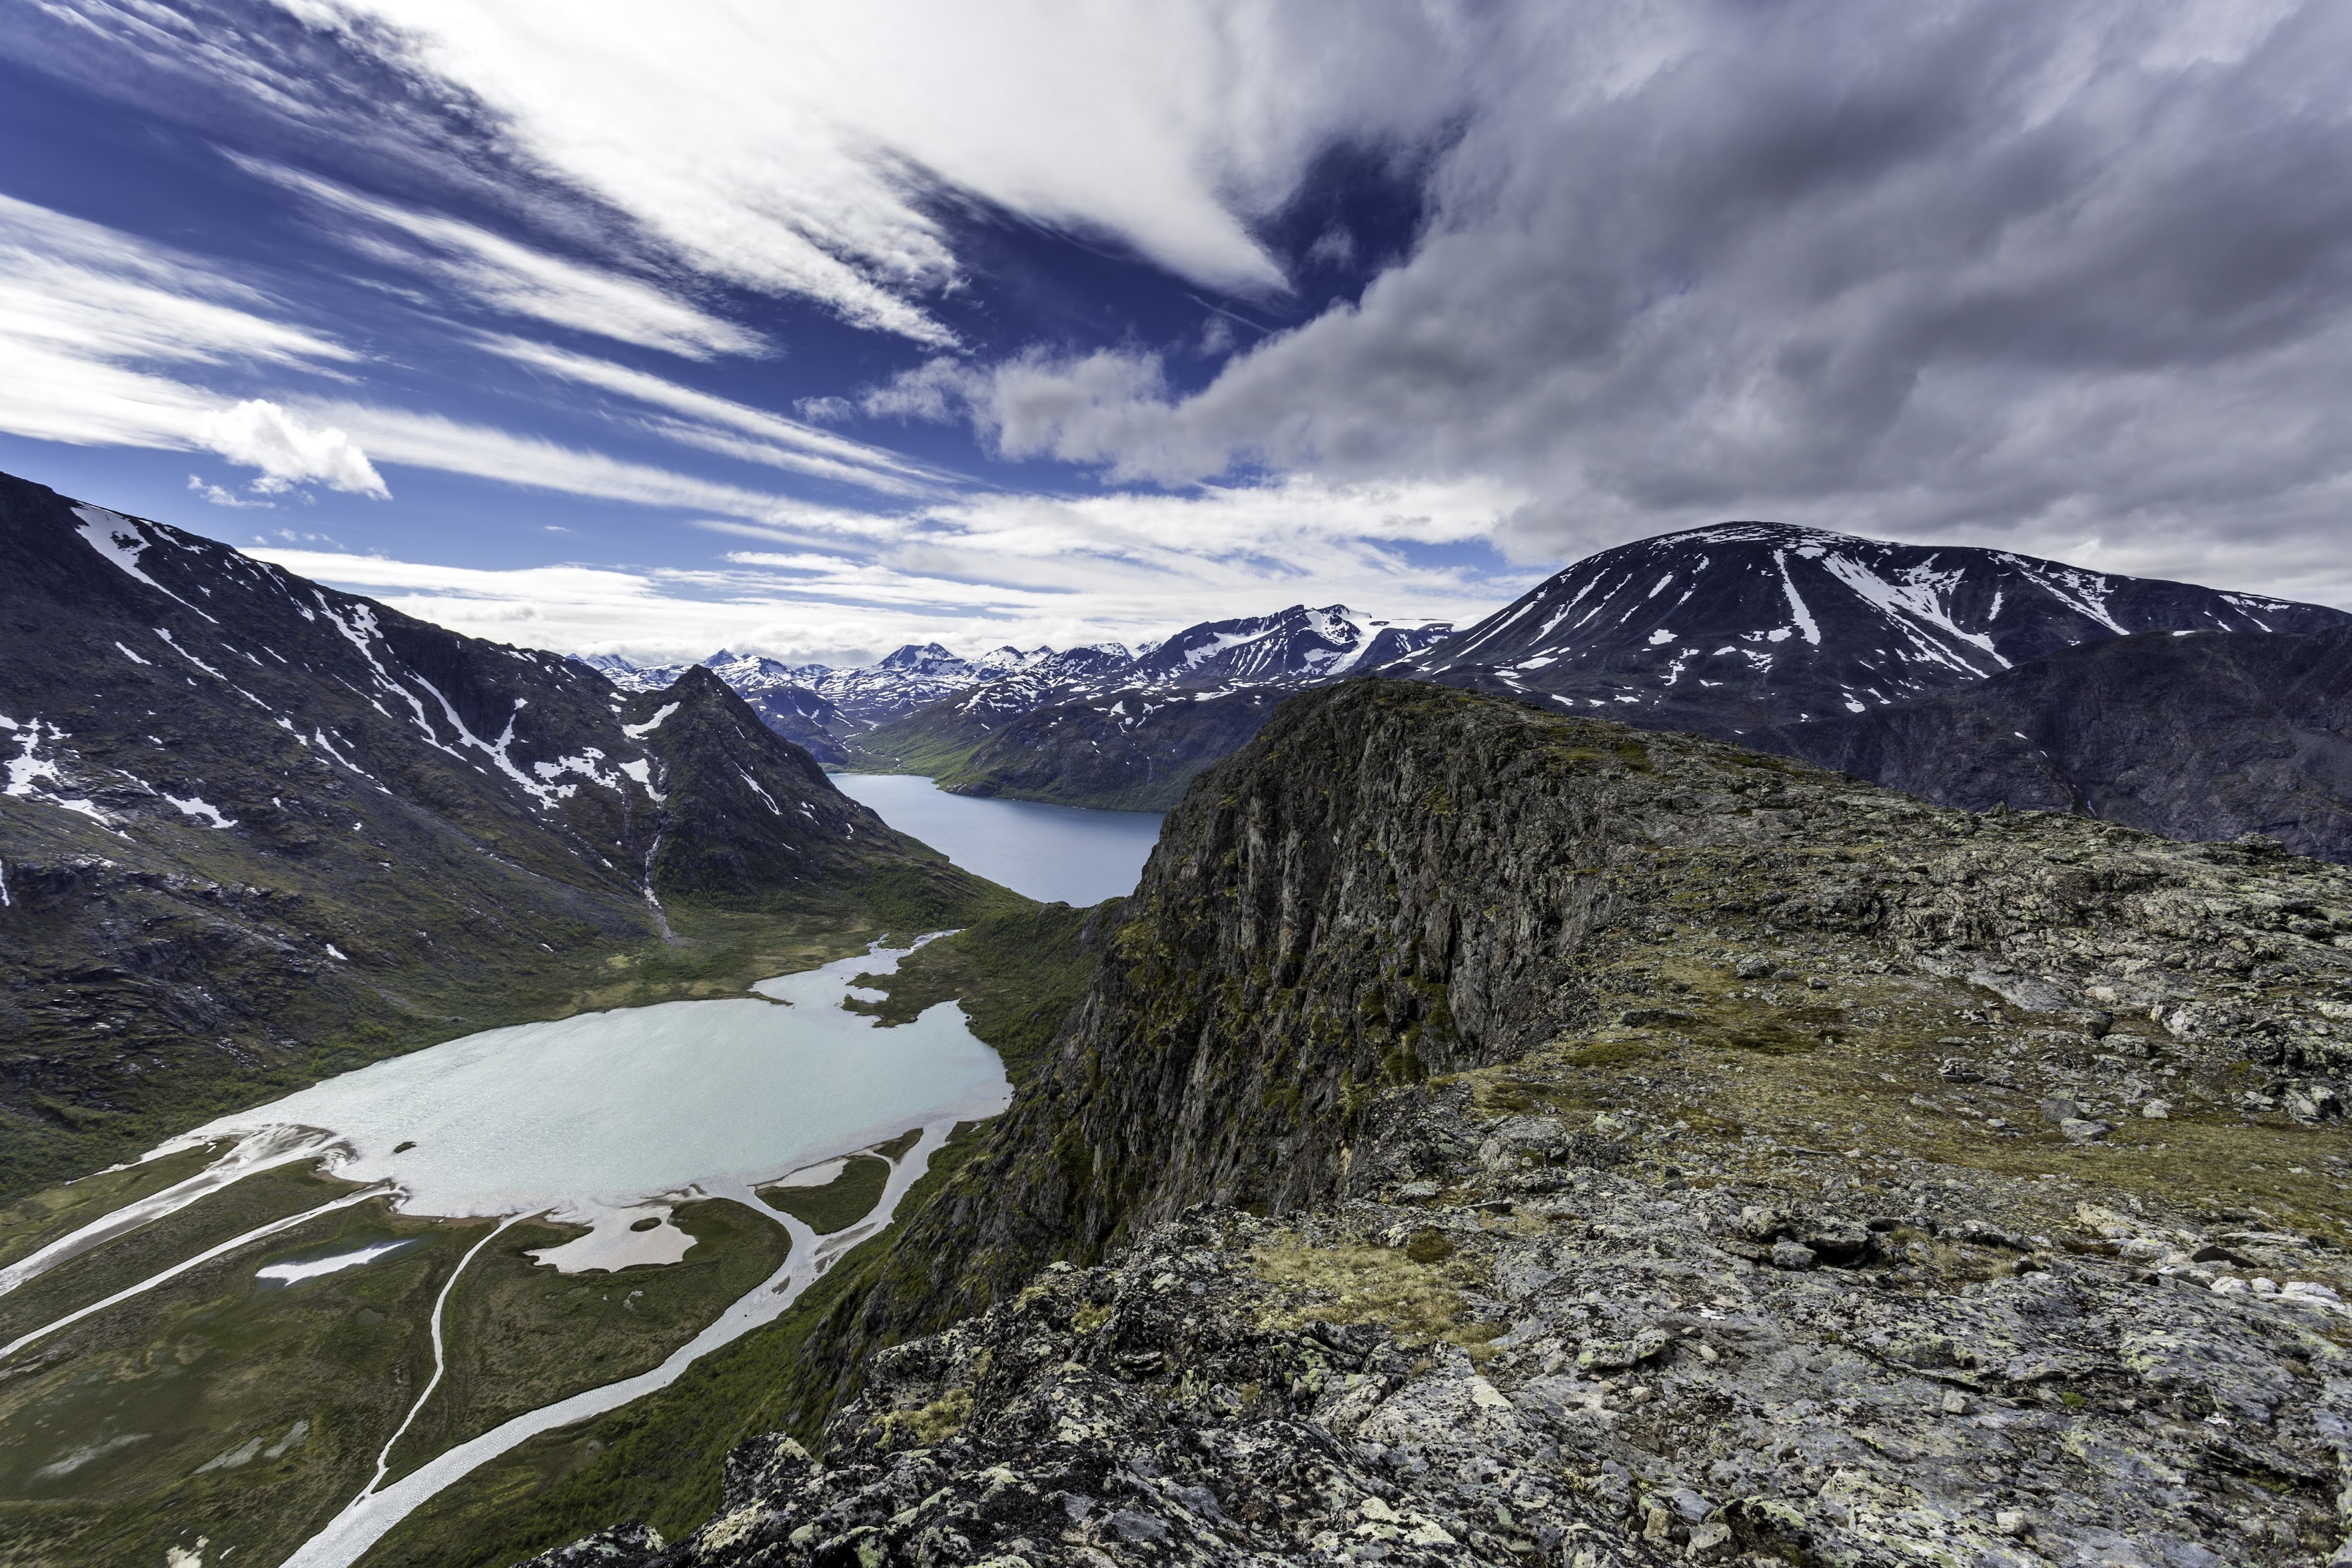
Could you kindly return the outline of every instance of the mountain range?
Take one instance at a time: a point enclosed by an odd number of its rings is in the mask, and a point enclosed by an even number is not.
[[[2175,583],[2111,574],[1993,549],[1901,544],[1770,522],[1732,522],[1668,534],[1601,552],[1571,564],[1510,605],[1391,672],[1546,703],[1559,710],[1596,711],[1637,726],[1735,737],[1763,727],[1870,710],[1969,686],[2076,645],[2142,633],[2311,632],[2352,623],[2340,610]]]
[[[967,662],[935,645],[902,647],[867,669],[842,670],[720,653],[706,662],[782,732],[833,767],[929,773],[950,790],[1099,807],[1165,809],[1200,769],[1246,742],[1285,695],[1360,674],[1426,680],[1657,729],[1711,734],[1801,756],[1950,805],[2075,810],[2188,838],[2265,833],[2304,854],[2352,858],[2352,679],[2330,639],[2352,616],[2326,606],[2090,570],[2001,550],[1899,544],[1774,523],[1734,521],[1643,540],[1585,557],[1459,634],[1442,623],[1381,623],[1339,605],[1192,626],[1136,654],[1114,644],[1066,650],[1001,648]],[[622,684],[649,689],[677,674],[595,659]]]
[[[1011,896],[966,876],[846,796],[710,671],[691,670],[661,691],[629,693],[565,658],[469,638],[310,582],[216,542],[0,475],[0,1182],[106,1163],[140,1140],[321,1070],[561,1005],[617,951],[681,939],[675,926],[730,912],[922,921]]]
[[[1118,642],[1023,651],[1006,646],[966,661],[936,644],[902,646],[872,666],[847,668],[783,662],[722,650],[701,662],[747,700],[771,726],[829,765],[859,770],[928,773],[951,790],[1118,809],[1165,810],[1198,770],[1247,741],[1282,695],[1397,661],[1449,636],[1449,623],[1378,620],[1338,605],[1315,609],[1301,605],[1272,615],[1203,623],[1132,650]],[[687,666],[640,667],[614,655],[583,658],[628,690],[666,688]]]

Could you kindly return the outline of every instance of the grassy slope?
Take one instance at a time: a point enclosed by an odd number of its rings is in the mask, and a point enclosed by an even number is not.
[[[843,772],[918,773],[937,778],[961,766],[988,736],[969,731],[950,718],[928,709],[844,742],[845,761],[839,764]]]
[[[625,1519],[646,1519],[669,1538],[685,1534],[715,1509],[726,1453],[749,1436],[793,1424],[800,1387],[789,1373],[800,1345],[824,1316],[858,1300],[882,1265],[898,1225],[848,1254],[777,1321],[698,1362],[669,1388],[595,1420],[544,1435],[485,1465],[420,1510],[361,1560],[363,1568],[499,1568]],[[908,1197],[902,1215],[920,1206],[964,1163],[983,1136],[976,1128],[943,1149]]]
[[[274,1561],[355,1493],[372,1472],[377,1449],[431,1367],[424,1323],[435,1295],[483,1226],[405,1219],[371,1203],[345,1210],[194,1271],[163,1289],[77,1324],[12,1364],[23,1370],[0,1388],[0,1564],[147,1568],[199,1534],[244,1548],[240,1560]],[[418,1244],[391,1258],[287,1289],[258,1288],[252,1271],[263,1259],[407,1238]],[[203,1465],[251,1445],[243,1462],[200,1473]]]
[[[736,1443],[779,1427],[813,1440],[832,1393],[792,1375],[801,1346],[820,1321],[856,1310],[880,1272],[900,1230],[984,1144],[985,1128],[973,1128],[951,1140],[902,1204],[893,1226],[845,1258],[780,1320],[700,1361],[670,1388],[593,1422],[544,1436],[485,1466],[417,1512],[362,1560],[362,1568],[497,1568],[623,1520],[642,1518],[673,1539],[700,1522],[714,1509],[725,1455]],[[1087,985],[1095,960],[1078,942],[1089,911],[1055,904],[985,917],[902,962],[898,973],[861,982],[888,994],[862,1009],[899,1022],[942,1000],[960,999],[977,1035],[999,1051],[1015,1082],[1022,1082]]]
[[[893,974],[857,976],[856,986],[885,992],[885,1000],[870,1004],[852,999],[844,1005],[878,1017],[887,1025],[907,1022],[934,1004],[959,1000],[975,1033],[1000,1053],[1016,1087],[1025,1079],[1091,978],[1096,962],[1093,950],[1079,947],[1084,926],[1104,905],[1087,910],[1055,903],[983,917],[963,930],[928,944],[900,963]]]
[[[431,1367],[427,1313],[448,1272],[488,1226],[401,1216],[372,1202],[278,1236],[73,1327],[20,1354],[0,1384],[0,1564],[62,1562],[142,1568],[199,1534],[263,1563],[289,1549],[355,1493]],[[684,1205],[677,1216],[697,1243],[679,1265],[565,1277],[532,1263],[524,1253],[578,1235],[576,1227],[518,1225],[475,1258],[448,1300],[446,1375],[395,1455],[393,1475],[516,1414],[652,1366],[782,1265],[789,1245],[783,1230],[730,1201]],[[4,1300],[11,1336],[227,1234],[349,1188],[300,1169],[255,1177],[93,1258],[87,1275],[65,1268]],[[318,1256],[400,1238],[417,1244],[393,1258],[282,1289],[257,1285],[253,1270],[268,1260]],[[311,1426],[291,1451],[200,1474],[199,1466],[258,1436],[276,1441],[302,1420]],[[91,1447],[104,1451],[61,1476],[38,1470]]]
[[[819,1235],[829,1235],[846,1228],[867,1215],[883,1194],[892,1166],[886,1161],[859,1155],[847,1161],[842,1172],[827,1184],[814,1187],[768,1187],[758,1194],[768,1205],[802,1220]]]
[[[680,1205],[675,1221],[697,1240],[680,1263],[562,1276],[527,1255],[581,1235],[580,1229],[528,1222],[505,1231],[470,1267],[446,1310],[447,1368],[446,1382],[396,1450],[392,1473],[398,1478],[433,1455],[533,1408],[652,1368],[782,1265],[790,1247],[786,1232],[727,1199]]]

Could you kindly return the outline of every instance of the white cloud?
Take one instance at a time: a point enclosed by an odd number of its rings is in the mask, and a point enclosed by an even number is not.
[[[268,493],[286,489],[299,483],[314,480],[337,489],[384,498],[390,493],[362,450],[345,429],[311,424],[268,400],[250,399],[205,416],[197,424],[197,439],[229,460],[259,469],[263,477],[257,488]]]
[[[709,511],[821,533],[864,537],[890,526],[887,518],[812,504],[483,425],[465,423],[430,413],[339,402],[305,404],[301,414],[348,432],[379,459],[556,492],[656,507]]]
[[[646,421],[646,426],[673,440],[748,460],[891,494],[912,496],[936,494],[946,477],[896,454],[628,367],[509,336],[483,339],[483,345],[491,352],[540,371],[688,416],[688,420]]]
[[[257,291],[167,249],[23,202],[0,196],[0,342],[8,369],[0,378],[0,427],[23,436],[81,445],[132,445],[214,452],[254,468],[272,486],[313,481],[361,494],[384,495],[383,482],[346,432],[305,422],[269,401],[229,398],[146,367],[176,366],[190,372],[267,367],[303,369],[351,361],[353,353],[331,339],[262,314],[273,303]]]
[[[0,344],[8,372],[0,377],[0,430],[58,442],[211,451],[257,471],[257,489],[266,493],[310,482],[374,498],[390,494],[374,461],[400,463],[585,497],[722,514],[824,533],[863,536],[891,527],[887,518],[827,508],[437,415],[310,396],[227,396],[184,376],[317,371],[352,363],[359,356],[335,340],[276,318],[276,301],[188,257],[97,225],[0,196]],[[893,454],[616,364],[506,337],[484,346],[538,369],[693,416],[638,420],[641,428],[683,444],[908,498],[939,495],[942,477]]]
[[[276,504],[272,501],[239,495],[219,485],[204,480],[199,475],[190,474],[186,488],[212,505],[234,509],[272,510]]]
[[[1252,236],[1251,221],[1280,205],[1316,154],[1339,137],[1408,142],[1438,126],[1461,100],[1464,25],[1437,9],[1345,5],[1076,6],[1033,0],[974,6],[944,0],[880,0],[856,6],[670,7],[655,26],[624,0],[578,0],[555,11],[447,0],[281,0],[306,22],[345,17],[355,46],[380,50],[397,38],[401,64],[434,73],[500,112],[524,154],[631,215],[690,264],[742,286],[820,300],[855,323],[944,347],[952,336],[920,301],[959,278],[959,265],[928,205],[940,185],[1047,226],[1124,241],[1174,272],[1212,288],[1247,293],[1285,288],[1284,266]],[[226,79],[265,91],[245,67],[223,65]]]
[[[235,161],[249,171],[309,196],[342,216],[405,236],[422,246],[404,246],[338,224],[337,237],[374,258],[432,271],[478,300],[499,310],[695,359],[762,352],[767,344],[756,332],[710,314],[649,279],[563,259],[455,218],[418,211],[369,196],[279,164],[241,156]]]
[[[1296,603],[1345,603],[1375,615],[1413,618],[1469,617],[1489,610],[1533,579],[1413,559],[1414,548],[1474,542],[1525,498],[1490,486],[1332,486],[1296,479],[1275,487],[1212,489],[1197,496],[985,497],[944,503],[896,521],[897,532],[863,549],[813,539],[803,531],[716,519],[705,526],[753,542],[715,569],[688,571],[570,566],[491,571],[316,551],[256,551],[299,574],[375,594],[406,612],[466,632],[568,652],[621,652],[649,660],[699,658],[722,645],[788,658],[856,663],[904,642],[937,640],[960,649],[1138,639],[1196,622],[1273,610]]]

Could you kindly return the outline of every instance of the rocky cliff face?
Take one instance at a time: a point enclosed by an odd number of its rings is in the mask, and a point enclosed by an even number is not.
[[[2303,635],[2263,632],[2108,639],[2040,658],[1960,691],[1759,733],[1755,743],[1970,811],[1994,806],[2075,812],[2180,838],[2223,841],[2251,831],[2275,838],[2297,854],[2352,861],[2352,629]]]
[[[1356,682],[1297,700],[1186,797],[1061,1045],[963,1176],[908,1226],[874,1293],[819,1326],[801,1374],[834,1375],[876,1347],[966,1320],[872,1357],[825,1428],[821,1464],[779,1437],[739,1454],[720,1518],[675,1548],[622,1530],[550,1561],[758,1563],[2308,1563],[2338,1552],[2352,1447],[2344,1103],[2352,1091],[2352,873],[2255,845],[2195,847],[2068,816],[1948,812],[1783,760],[1401,682]]]

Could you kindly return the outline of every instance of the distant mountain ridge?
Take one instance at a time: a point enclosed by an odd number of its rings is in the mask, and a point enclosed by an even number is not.
[[[1603,551],[1575,563],[1503,609],[1388,672],[1594,712],[1648,728],[1685,730],[1727,737],[1957,689],[2069,647],[2121,636],[2182,631],[2313,632],[2352,623],[2352,616],[2326,606],[2096,572],[2002,550],[1903,544],[1772,522],[1730,522],[1671,533]]]
[[[1247,742],[1281,698],[1412,654],[1450,635],[1450,623],[1377,620],[1340,605],[1315,607],[1301,605],[1270,615],[1201,624],[1179,632],[1129,660],[1092,661],[1062,655],[989,682],[877,729],[856,741],[852,765],[930,773],[949,790],[1118,809],[1166,810],[1200,770]]]
[[[1111,641],[1064,649],[1000,647],[966,660],[936,643],[903,646],[869,667],[798,665],[723,650],[702,661],[782,733],[829,765],[931,773],[952,789],[1164,810],[1195,771],[1245,741],[1278,696],[1409,656],[1450,634],[1451,623],[1376,619],[1339,605],[1314,607],[1299,605],[1275,614],[1199,624],[1136,648]],[[615,655],[581,658],[628,690],[669,685],[687,666],[643,668]]]
[[[816,663],[792,665],[762,656],[721,650],[698,662],[749,700],[792,687],[822,700],[845,726],[866,729],[971,687],[1034,668],[1055,658],[1069,658],[1045,647],[1024,651],[1003,646],[967,660],[935,643],[902,646],[870,666],[834,667]],[[624,689],[646,690],[666,688],[693,665],[641,666],[616,655],[587,655],[578,660],[601,671]],[[1098,645],[1105,656],[1123,661],[1132,657],[1123,646]]]
[[[2187,837],[2265,831],[2308,853],[2352,858],[2352,773],[2336,765],[2327,683],[2352,676],[2324,660],[2290,682],[2294,641],[2352,626],[2352,615],[2323,605],[2099,572],[2000,549],[1906,544],[1752,521],[1686,530],[1595,552],[1456,635],[1441,624],[1377,622],[1339,605],[1190,626],[1148,649],[1000,650],[982,660],[960,661],[935,645],[903,648],[869,670],[843,672],[719,655],[712,661],[773,726],[834,766],[927,773],[950,790],[1112,808],[1166,810],[1201,768],[1247,742],[1283,696],[1360,673],[1432,681],[1658,729],[1687,731],[1788,752],[1947,804],[2074,808]],[[2229,633],[2221,647],[2161,650],[2152,641],[2183,633]],[[855,689],[870,693],[860,722],[827,702]],[[2165,712],[2170,678],[2189,682],[2177,712]]]

